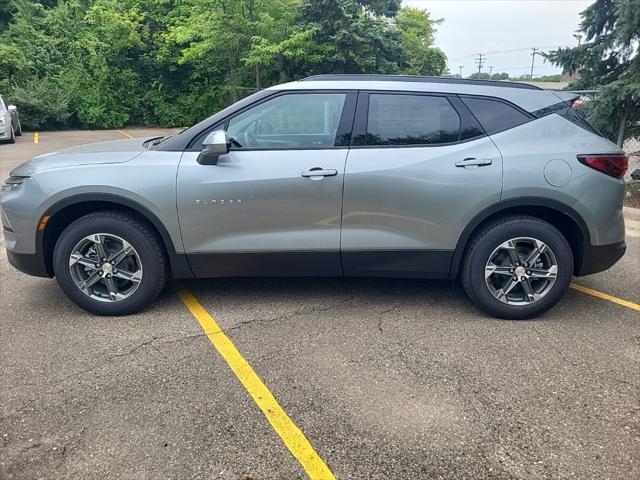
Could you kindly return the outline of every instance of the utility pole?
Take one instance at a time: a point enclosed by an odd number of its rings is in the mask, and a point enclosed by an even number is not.
[[[495,66],[489,66],[490,72],[489,70],[489,75],[491,78],[493,68],[495,68]]]
[[[462,78],[462,71],[464,67],[465,66],[460,65],[459,68],[460,74],[460,78]]]
[[[483,53],[478,53],[475,58],[475,62],[478,66],[478,79],[480,79],[480,77],[481,71],[483,66],[486,61],[486,55],[481,54]]]
[[[533,74],[535,57],[537,53],[538,48],[532,48],[532,59],[531,70],[530,79],[533,79]]]

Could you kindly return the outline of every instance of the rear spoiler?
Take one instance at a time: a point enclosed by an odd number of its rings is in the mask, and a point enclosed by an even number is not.
[[[578,93],[566,91],[553,91],[554,94],[561,100],[566,103],[570,105],[577,99],[581,97],[582,96]]]

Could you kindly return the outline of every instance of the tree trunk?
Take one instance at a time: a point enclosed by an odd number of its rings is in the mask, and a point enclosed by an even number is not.
[[[617,144],[621,149],[623,145],[624,144],[625,126],[626,126],[627,114],[626,110],[625,110],[619,126],[617,138]]]
[[[237,79],[237,74],[235,64],[235,56],[232,52],[229,57],[229,75],[230,91],[232,99],[232,103],[238,102]]]
[[[257,64],[255,66],[255,75],[256,87],[256,91],[258,91],[261,89],[260,76],[260,66],[261,65]]]
[[[282,55],[283,54],[278,54],[277,61],[277,67],[279,74],[279,83],[285,83],[286,81],[286,75],[284,69],[284,59]]]

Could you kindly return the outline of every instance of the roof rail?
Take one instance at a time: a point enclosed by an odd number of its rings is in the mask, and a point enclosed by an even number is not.
[[[411,75],[395,75],[373,74],[323,74],[321,75],[315,75],[303,78],[299,81],[385,81],[411,82],[432,83],[459,84],[464,84],[514,88],[537,90],[543,90],[535,85],[498,80],[484,80],[466,79],[450,77],[417,76]]]

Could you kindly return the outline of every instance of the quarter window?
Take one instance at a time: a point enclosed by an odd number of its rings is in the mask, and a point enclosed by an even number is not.
[[[490,134],[516,127],[529,121],[529,117],[515,108],[505,103],[496,100],[467,97],[460,97],[483,127],[487,134]]]
[[[231,140],[233,149],[255,148],[264,149],[303,148],[320,148],[334,145],[342,111],[346,97],[345,93],[325,94],[305,94],[282,95],[262,103],[230,119],[227,129],[228,136]]]
[[[460,129],[460,119],[457,113],[446,98],[434,96],[390,94],[371,94],[369,98],[369,106],[366,138],[364,143],[368,145],[402,145],[439,144],[459,141]]]

